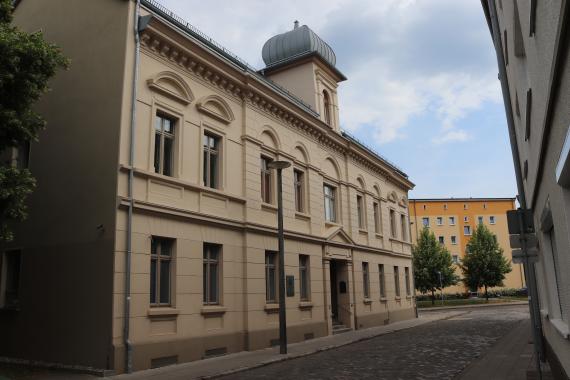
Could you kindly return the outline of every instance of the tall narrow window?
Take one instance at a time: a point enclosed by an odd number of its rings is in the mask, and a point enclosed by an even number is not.
[[[409,267],[405,267],[405,279],[406,291],[406,295],[409,296],[411,295],[410,276],[410,272]]]
[[[386,297],[386,293],[385,278],[384,264],[379,264],[379,278],[380,296],[381,298],[385,298]]]
[[[469,226],[464,226],[464,235],[471,235],[471,227]]]
[[[395,210],[391,209],[390,212],[390,227],[391,237],[395,238],[397,237],[396,226],[396,219]]]
[[[310,263],[308,255],[299,255],[299,268],[300,290],[300,301],[310,301],[310,267],[309,263]]]
[[[370,286],[369,269],[369,265],[366,261],[362,263],[363,284],[363,297],[366,298],[370,298]]]
[[[529,140],[531,132],[531,126],[532,104],[532,90],[530,87],[527,91],[526,96],[526,107],[525,112],[526,110],[525,119],[525,141]]]
[[[21,261],[21,255],[20,251],[8,251],[1,256],[0,267],[0,308],[9,309],[18,309],[20,305],[20,297],[19,293],[20,283]]]
[[[449,224],[453,226],[454,224],[455,226],[455,217],[449,217]]]
[[[268,167],[268,165],[272,160],[268,158],[261,156],[261,189],[262,201],[266,203],[272,203],[272,176],[271,171]]]
[[[400,297],[400,289],[399,272],[399,268],[398,266],[394,266],[394,279],[395,291],[395,295],[396,297]]]
[[[174,240],[156,237],[152,237],[151,246],[150,301],[151,306],[169,306],[171,303],[171,271],[172,255],[173,241]]]
[[[329,125],[331,125],[331,108],[330,99],[329,95],[327,91],[323,91],[324,112],[325,122]]]
[[[329,222],[337,222],[336,211],[336,188],[326,184],[323,186],[324,198],[325,220]]]
[[[295,202],[295,208],[297,212],[305,212],[305,198],[304,193],[305,185],[304,172],[296,169],[294,171],[294,180]]]
[[[493,225],[494,223],[495,225],[495,216],[490,216],[489,219],[489,223]]]
[[[375,233],[381,233],[381,222],[380,211],[380,207],[378,202],[374,202],[373,205],[374,219]]]
[[[402,236],[402,240],[405,241],[409,240],[408,239],[407,234],[408,236],[408,226],[407,219],[406,215],[401,215],[400,219],[401,219]]]
[[[165,116],[157,114],[155,124],[155,140],[154,163],[155,172],[167,176],[173,176],[174,148],[174,140],[175,136],[174,132],[175,124],[174,120]]]
[[[221,249],[220,245],[205,243],[203,249],[203,303],[206,305],[219,304],[220,302],[219,292],[220,286],[220,253]]]
[[[452,235],[451,238],[451,244],[456,245],[457,243],[457,237],[454,235]]]
[[[358,225],[359,229],[364,230],[366,229],[366,224],[364,212],[364,200],[362,196],[358,194],[356,198],[357,202],[357,209]]]
[[[265,256],[265,268],[266,290],[266,303],[277,303],[277,253],[272,251],[266,251]]]
[[[423,217],[422,219],[422,223],[423,227],[428,228],[430,227],[430,221],[429,217]]]
[[[478,224],[483,224],[484,222],[484,218],[482,216],[478,216]]]
[[[203,182],[204,186],[212,188],[219,188],[219,184],[220,172],[219,168],[220,160],[220,138],[209,134],[204,134],[203,139],[203,155],[204,153],[203,161]]]

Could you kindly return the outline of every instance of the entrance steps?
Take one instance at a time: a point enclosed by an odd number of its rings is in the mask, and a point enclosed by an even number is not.
[[[344,333],[351,331],[352,331],[352,329],[339,322],[333,322],[333,326],[332,324],[333,330],[333,335]]]

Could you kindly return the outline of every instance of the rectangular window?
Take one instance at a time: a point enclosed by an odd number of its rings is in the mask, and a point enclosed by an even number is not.
[[[155,138],[154,161],[154,166],[155,172],[167,176],[173,176],[174,151],[175,125],[174,120],[163,115],[157,114],[155,124]]]
[[[439,226],[443,225],[443,217],[437,217],[436,220],[437,225]]]
[[[483,224],[484,220],[485,219],[481,216],[479,216],[478,219],[478,224]]]
[[[385,278],[384,264],[379,264],[379,278],[380,296],[381,298],[385,298],[386,297]]]
[[[1,270],[0,275],[0,308],[7,309],[18,309],[20,305],[20,285],[21,263],[21,251],[7,251],[1,256],[0,267]]]
[[[174,239],[169,239],[156,237],[152,237],[151,244],[150,293],[150,302],[151,306],[171,306],[171,272],[173,248]]]
[[[449,224],[451,225],[455,225],[455,217],[449,217]]]
[[[375,202],[373,204],[374,219],[375,233],[381,233],[381,223],[380,208],[379,203]]]
[[[369,265],[366,261],[362,263],[363,283],[363,297],[366,298],[370,298],[370,286],[369,269]]]
[[[400,289],[399,272],[399,268],[398,266],[394,266],[394,279],[395,291],[395,295],[396,297],[400,297]]]
[[[366,229],[366,225],[364,211],[364,200],[362,196],[361,195],[357,195],[357,209],[358,225],[359,229],[365,230]]]
[[[220,170],[220,138],[209,134],[204,134],[203,139],[203,182],[204,186],[212,188],[219,188]]]
[[[440,236],[439,235],[438,240],[440,244],[444,244],[444,236]]]
[[[336,213],[336,188],[325,184],[323,187],[324,197],[325,219],[328,222],[337,222]]]
[[[402,236],[402,240],[405,241],[409,240],[408,239],[407,237],[408,233],[408,226],[407,219],[406,215],[401,215],[400,219],[401,219]]]
[[[268,167],[268,165],[272,160],[266,157],[261,156],[261,191],[262,201],[265,203],[272,203],[272,171]]]
[[[297,212],[305,212],[305,185],[304,172],[296,169],[294,171],[294,180],[295,202],[295,208]]]
[[[299,255],[299,268],[300,290],[300,301],[310,301],[310,261],[308,255]]]
[[[396,238],[397,236],[396,217],[395,212],[396,211],[391,209],[390,212],[390,223],[391,237]]]
[[[220,304],[220,277],[221,245],[204,243],[203,252],[203,302],[205,305]]]
[[[464,222],[467,223],[469,222],[469,217],[467,216],[464,217]]]
[[[495,225],[495,216],[490,216],[489,219],[489,223],[493,225],[494,223]]]
[[[471,235],[471,227],[469,226],[464,226],[464,235]]]
[[[447,210],[448,209],[448,205],[446,204],[443,205],[444,210]]]
[[[451,244],[456,245],[457,243],[457,238],[454,234],[450,239],[451,239]]]
[[[459,262],[458,255],[452,255],[452,259],[453,263],[457,264]]]
[[[270,251],[266,251],[265,256],[265,268],[266,290],[266,303],[277,303],[277,259],[278,255],[277,252]]]
[[[405,267],[405,279],[406,291],[406,295],[409,296],[411,295],[410,278],[410,274],[409,267]]]
[[[467,210],[468,208],[468,204],[464,204],[463,207],[464,210]]]
[[[428,228],[429,228],[430,224],[430,222],[429,217],[423,217],[422,220],[423,227]]]

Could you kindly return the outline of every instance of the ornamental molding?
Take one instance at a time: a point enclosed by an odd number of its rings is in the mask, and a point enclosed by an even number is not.
[[[210,95],[202,98],[197,102],[196,106],[199,111],[205,114],[226,124],[229,124],[236,119],[231,109],[227,103],[223,98],[218,95]]]
[[[317,123],[323,123],[319,118],[312,116],[316,123],[311,123],[291,110],[298,106],[286,107],[271,97],[253,87],[251,83],[255,80],[250,73],[244,73],[244,80],[237,80],[189,50],[170,39],[154,28],[150,27],[141,34],[141,48],[151,54],[177,66],[182,70],[217,90],[223,92],[237,100],[245,103],[249,106],[262,112],[271,118],[288,127],[295,130],[312,139],[326,149],[340,155],[348,155],[352,161],[378,175],[391,178],[394,182],[402,185],[406,188],[410,186],[409,181],[401,178],[356,150],[351,142],[343,140],[341,136],[332,136],[337,132],[328,131],[317,126]]]

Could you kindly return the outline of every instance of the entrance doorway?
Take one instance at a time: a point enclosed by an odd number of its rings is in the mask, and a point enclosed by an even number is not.
[[[330,281],[331,303],[331,309],[332,319],[333,323],[339,323],[338,302],[338,275],[337,277],[338,266],[337,261],[331,259],[330,264]]]

